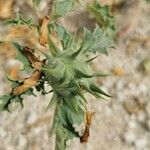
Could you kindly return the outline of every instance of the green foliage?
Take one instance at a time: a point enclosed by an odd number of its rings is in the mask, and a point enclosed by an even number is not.
[[[7,109],[7,106],[9,102],[10,101],[12,96],[9,94],[5,94],[7,95],[0,96],[0,109],[1,111]]]
[[[85,97],[85,93],[89,93],[98,98],[106,99],[106,97],[111,97],[101,89],[99,85],[96,84],[96,78],[106,75],[99,72],[93,72],[90,64],[96,57],[90,59],[89,54],[94,53],[98,53],[107,54],[108,48],[112,47],[114,39],[113,38],[115,34],[114,25],[114,18],[109,15],[109,11],[108,7],[102,7],[96,3],[94,6],[88,6],[88,10],[92,13],[96,20],[98,24],[93,31],[88,30],[84,28],[84,33],[79,37],[76,32],[73,34],[70,33],[62,26],[53,21],[53,22],[48,25],[48,41],[48,46],[50,50],[49,54],[44,54],[46,61],[42,67],[37,69],[41,75],[42,73],[41,79],[37,83],[35,87],[37,91],[44,95],[50,93],[45,91],[45,84],[49,85],[52,89],[53,95],[46,109],[50,109],[52,106],[55,106],[55,113],[53,121],[53,125],[51,131],[51,135],[56,134],[56,150],[64,150],[66,147],[66,142],[70,139],[77,137],[80,138],[81,135],[75,130],[74,125],[80,125],[84,121],[87,110],[87,101]],[[9,110],[9,105],[13,102],[19,102],[23,106],[23,100],[22,95],[34,95],[32,88],[30,88],[21,94],[15,95],[12,94],[13,92],[7,94],[0,97],[0,110]],[[72,0],[54,0],[53,17],[62,17],[72,10],[76,1]],[[24,68],[23,69],[28,72],[34,69],[31,62],[24,51],[24,47],[17,43],[13,41],[13,45],[16,50],[16,59],[23,63]],[[8,22],[7,24],[16,25],[20,25],[24,24],[29,26],[32,26],[30,19],[26,21],[21,16]],[[51,38],[50,33],[52,32],[56,32],[59,40],[60,40],[62,48],[60,48],[55,44]],[[12,81],[12,90],[21,84],[23,84],[18,81]],[[38,4],[40,0],[33,2]],[[32,59],[35,60],[34,56]]]
[[[79,103],[78,98],[73,98],[63,101],[58,101],[55,111],[54,119],[53,124],[52,131],[51,129],[51,134],[55,134],[56,132],[56,149],[60,150],[65,150],[66,146],[66,142],[70,139],[77,137],[79,137],[79,135],[77,131],[76,132],[73,126],[75,124],[79,124],[84,121],[84,113],[80,107],[80,101]],[[78,112],[72,111],[74,110],[70,107],[74,105],[78,108]],[[71,101],[69,105],[70,105],[69,107],[67,101]]]
[[[46,59],[50,59],[46,65],[41,69],[47,79],[48,82],[51,86],[53,90],[53,96],[48,108],[56,104],[55,114],[54,119],[53,125],[52,132],[56,134],[56,145],[57,149],[64,149],[66,145],[67,140],[79,135],[74,131],[73,124],[80,124],[83,120],[84,113],[86,112],[86,100],[84,96],[84,92],[89,92],[96,97],[103,98],[110,95],[107,94],[96,85],[92,82],[94,82],[95,73],[92,70],[86,56],[86,52],[95,52],[97,51],[101,53],[106,53],[106,49],[110,46],[109,42],[101,47],[99,48],[95,46],[98,44],[98,39],[101,40],[105,37],[103,31],[97,26],[93,33],[86,30],[86,35],[85,33],[82,41],[79,46],[76,46],[77,49],[72,49],[72,42],[74,43],[76,41],[70,41],[69,39],[75,39],[62,27],[57,24],[53,24],[51,30],[55,30],[58,34],[59,38],[61,41],[63,46],[63,50],[59,49],[50,39],[49,46],[53,48],[54,55]],[[70,36],[72,38],[67,38]]]
[[[87,51],[95,53],[96,52],[107,54],[107,52],[108,48],[112,47],[114,45],[113,38],[108,36],[99,26],[96,26],[96,27],[93,32],[89,31],[90,30],[85,29],[84,38],[82,45],[82,47],[83,51]]]
[[[88,5],[87,10],[93,15],[96,20],[96,21],[101,28],[105,30],[105,31],[109,36],[114,38],[115,34],[115,17],[110,15],[109,10],[109,6],[101,6],[97,3],[96,3],[92,5]]]
[[[55,17],[63,17],[64,16],[74,8],[74,5],[76,1],[74,0],[54,0],[53,3],[54,8],[53,6],[54,13],[53,11],[54,18]]]
[[[66,30],[63,26],[61,26],[56,23],[52,24],[54,25],[51,25],[56,32],[57,32],[58,36],[60,39],[62,43],[64,49],[67,49],[69,46],[70,41],[71,43],[71,36]]]
[[[28,95],[33,95],[35,96],[34,92],[33,94],[33,89],[31,88],[29,89],[25,92],[19,95],[13,95],[11,92],[4,95],[0,96],[0,111],[9,111],[10,113],[9,105],[14,102],[16,103],[20,103],[20,104],[22,108],[24,107],[23,102],[23,97],[21,96]],[[12,84],[11,87],[13,89],[19,85],[21,84],[17,81],[10,80],[8,77],[8,79],[11,83]]]
[[[32,0],[33,3],[36,8],[39,4],[40,4],[41,0]]]
[[[144,0],[148,3],[150,3],[150,0]]]
[[[21,46],[17,43],[15,42],[11,43],[13,44],[13,46],[16,50],[16,58],[15,59],[23,63],[23,70],[24,70],[29,73],[29,71],[30,73],[33,68],[31,65],[29,60],[24,53],[23,48],[23,46]]]
[[[13,18],[5,21],[5,25],[19,26],[20,25],[26,25],[31,28],[31,27],[33,24],[32,23],[32,19],[25,20],[22,16],[21,14],[17,14],[16,18]]]

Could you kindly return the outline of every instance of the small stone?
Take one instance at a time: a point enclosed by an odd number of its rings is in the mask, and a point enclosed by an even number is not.
[[[131,120],[131,122],[130,120],[128,124],[129,128],[133,129],[136,128],[137,128],[138,125],[136,121],[135,120]]]
[[[7,134],[7,132],[2,128],[0,128],[0,139],[6,138],[5,137]]]
[[[111,109],[108,105],[106,108],[105,106],[105,113],[108,117],[109,116],[113,115],[113,112],[112,107]]]
[[[30,114],[29,115],[27,119],[27,124],[31,124],[35,122],[37,119],[37,114],[34,112],[33,112]]]
[[[124,135],[123,137],[126,143],[131,144],[135,142],[136,138],[136,136],[133,131],[127,131]]]
[[[147,103],[146,107],[146,111],[150,117],[150,103]]]
[[[146,115],[144,111],[140,111],[142,112],[139,112],[137,116],[137,120],[140,122],[145,122],[146,120]]]
[[[126,111],[130,114],[137,114],[137,113],[145,108],[145,102],[143,100],[136,97],[135,98],[128,100],[124,102],[124,107]]]
[[[25,136],[21,135],[19,139],[19,146],[23,147],[27,145],[27,140]]]
[[[145,139],[137,139],[135,142],[135,144],[136,150],[144,150],[146,146],[147,142]]]

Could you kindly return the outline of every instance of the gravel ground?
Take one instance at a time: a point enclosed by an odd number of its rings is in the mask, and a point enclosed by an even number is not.
[[[138,16],[133,16],[132,12],[126,13],[122,12],[122,15],[118,16],[117,21],[117,27],[118,31],[128,24],[131,24],[131,28],[117,43],[116,49],[109,52],[109,56],[101,55],[94,61],[93,68],[101,70],[105,72],[110,72],[112,75],[96,82],[102,83],[104,89],[114,96],[109,101],[99,101],[87,94],[87,98],[89,101],[89,109],[90,109],[96,112],[91,127],[91,134],[88,143],[80,145],[77,139],[68,142],[68,150],[77,150],[75,149],[85,150],[150,150],[150,68],[144,71],[143,63],[146,59],[150,61],[150,38],[146,42],[141,39],[146,37],[150,37],[150,7],[142,2],[140,6],[141,11]],[[13,106],[15,109],[14,113],[0,112],[0,150],[54,150],[54,137],[49,137],[48,132],[52,124],[53,110],[49,110],[46,114],[43,114],[44,110],[48,103],[51,97],[50,93],[48,96],[26,97],[24,99],[24,108],[22,111],[17,105]],[[4,72],[2,68],[4,60],[1,57],[0,64],[0,95],[4,93],[7,86],[4,79]],[[136,24],[132,25],[132,18],[137,17]],[[82,25],[89,22],[88,19],[82,23],[79,24]],[[67,21],[72,25],[69,17],[68,16]],[[122,25],[126,17],[126,23]],[[137,8],[133,8],[135,12]]]

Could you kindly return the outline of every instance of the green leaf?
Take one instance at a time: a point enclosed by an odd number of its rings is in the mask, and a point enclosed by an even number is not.
[[[105,54],[107,54],[108,47],[109,48],[113,46],[113,39],[104,33],[102,29],[98,26],[97,25],[95,29],[94,29],[93,33],[90,31],[86,29],[85,28],[84,39],[82,45],[82,51],[86,51],[93,52],[93,53],[97,52]]]
[[[60,51],[61,50],[57,47],[55,45],[51,39],[49,35],[48,36],[48,45],[52,56],[53,56],[57,55]]]
[[[61,26],[56,23],[54,24],[53,25],[54,29],[57,33],[62,43],[63,48],[64,50],[68,48],[69,45],[71,40],[71,36],[66,30],[63,26]]]
[[[10,100],[12,96],[9,94],[5,94],[7,95],[0,96],[0,111],[6,110],[6,108],[5,108],[8,103]]]
[[[54,117],[52,130],[51,133],[56,134],[56,149],[59,150],[65,150],[66,148],[66,142],[70,139],[77,137],[79,137],[79,133],[74,129],[73,125],[78,124],[79,126],[82,121],[83,123],[84,117],[84,113],[82,109],[81,109],[78,104],[78,113],[74,112],[72,109],[66,102],[66,101],[70,102],[67,100],[66,99],[63,103],[62,99],[59,99],[59,104],[58,102],[55,110],[55,114]],[[75,98],[74,100],[76,100]],[[73,103],[72,105],[74,105]]]
[[[24,107],[23,102],[23,97],[21,96],[26,95],[32,96],[31,95],[35,96],[34,92],[33,94],[33,89],[29,88],[31,89],[29,89],[25,92],[19,95],[13,95],[10,93],[9,93],[5,95],[0,96],[0,111],[5,111],[6,110],[10,112],[9,107],[10,104],[14,102],[19,103],[20,103],[22,108]]]
[[[58,99],[57,98],[57,94],[54,92],[50,102],[49,103],[46,109],[46,110],[50,109],[53,105],[57,103]]]
[[[109,10],[109,6],[101,6],[97,3],[93,4],[95,5],[88,5],[87,10],[94,16],[97,23],[107,34],[109,36],[113,38],[115,37],[115,17],[110,15]]]
[[[150,0],[144,0],[148,3],[150,3]]]
[[[5,21],[5,25],[19,26],[20,25],[27,25],[30,29],[33,24],[32,23],[32,19],[29,19],[25,20],[22,16],[21,14],[17,14],[16,18],[10,19]]]
[[[36,7],[40,4],[41,0],[32,0],[32,1],[34,5],[34,7]]]
[[[73,10],[75,2],[75,0],[54,0],[53,3],[54,9],[53,7],[54,11],[53,13],[54,17],[62,17],[66,15],[66,14],[72,10]]]
[[[25,55],[24,50],[23,52],[23,47],[18,44],[19,43],[14,42],[12,43],[14,47],[16,50],[16,59],[22,63],[23,63],[23,69],[27,72],[28,72],[32,71],[32,68],[34,67],[32,67],[30,62]]]

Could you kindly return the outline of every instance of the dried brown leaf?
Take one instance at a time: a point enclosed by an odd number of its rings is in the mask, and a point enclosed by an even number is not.
[[[119,76],[123,76],[125,74],[125,70],[122,68],[117,67],[112,70],[115,75]]]
[[[13,89],[12,94],[14,95],[18,95],[23,93],[29,89],[30,88],[37,85],[38,81],[41,79],[42,75],[42,73],[37,69],[40,69],[45,63],[45,59],[44,61],[40,61],[38,57],[35,56],[32,50],[33,49],[31,49],[27,47],[26,48],[25,46],[24,51],[27,57],[31,63],[31,64],[35,70],[30,77],[24,80],[21,85]]]
[[[87,142],[90,135],[90,127],[93,115],[95,114],[95,112],[91,112],[89,110],[86,114],[86,124],[85,129],[83,134],[80,138],[80,142],[82,143]]]
[[[31,63],[31,64],[35,69],[39,69],[43,66],[45,62],[40,60],[39,59],[39,58],[34,55],[32,49],[31,49],[27,47],[26,48],[25,46],[24,51],[27,57]]]
[[[38,37],[36,35],[37,32],[35,28],[33,27],[29,28],[29,27],[25,25],[21,25],[19,26],[11,27],[8,31],[8,32],[4,37],[6,41],[11,41],[15,39],[20,40],[18,41],[23,41],[25,44],[26,45],[29,47],[35,47],[38,41]]]
[[[7,19],[13,17],[14,13],[13,14],[13,9],[12,9],[14,2],[14,0],[0,0],[0,18],[3,19]]]
[[[39,33],[40,37],[39,38],[39,42],[41,46],[46,46],[48,39],[48,31],[47,26],[49,22],[49,17],[47,16],[45,17],[44,18],[40,20],[40,29]]]
[[[14,58],[16,54],[16,52],[11,43],[9,42],[4,42],[0,44],[0,55],[3,57],[8,58],[6,59],[10,58]]]
[[[19,95],[23,93],[29,89],[30,88],[37,85],[37,84],[41,77],[42,76],[40,71],[36,70],[32,73],[31,77],[28,78],[24,80],[24,82],[19,86],[13,89],[12,94],[15,95]]]

